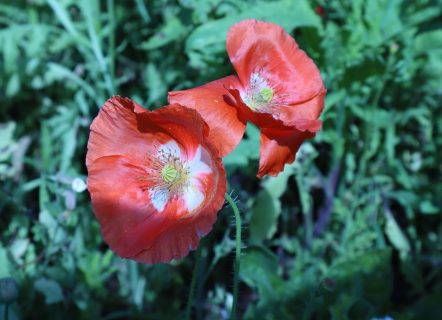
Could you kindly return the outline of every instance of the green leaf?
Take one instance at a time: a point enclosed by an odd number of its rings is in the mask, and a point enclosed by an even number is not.
[[[240,277],[247,285],[258,290],[261,299],[265,300],[278,300],[278,297],[282,296],[285,289],[284,283],[278,274],[279,272],[279,265],[276,256],[270,251],[262,247],[249,247],[241,258]]]
[[[430,201],[427,200],[420,203],[420,209],[423,214],[433,215],[434,214],[440,214],[441,212],[440,208],[437,207]]]
[[[70,130],[67,130],[63,137],[62,136],[63,146],[61,154],[61,161],[60,168],[62,171],[66,171],[69,167],[71,165],[71,161],[74,155],[76,146],[77,144],[77,132],[78,126],[75,124],[71,126]]]
[[[62,242],[66,237],[66,232],[60,225],[56,218],[52,215],[51,214],[49,210],[45,209],[40,212],[39,217],[39,221],[47,230],[50,239],[53,244],[58,244]],[[49,208],[49,205],[44,206]],[[58,209],[53,209],[54,211]]]
[[[428,61],[426,69],[429,73],[433,75],[439,80],[442,69],[442,29],[437,29],[435,30],[429,31],[418,35],[415,40],[415,49],[418,53],[428,55]]]
[[[159,48],[180,38],[186,33],[186,29],[179,19],[173,18],[168,21],[161,29],[157,31],[155,35],[148,40],[142,43],[140,47],[147,50],[151,50]]]
[[[415,47],[417,52],[420,53],[427,53],[432,50],[442,50],[442,30],[438,29],[430,31],[428,31],[420,34],[416,37],[415,42]]]
[[[9,74],[16,70],[18,65],[17,62],[19,55],[18,49],[16,41],[17,35],[13,30],[9,30],[12,32],[4,33],[0,39],[3,42],[2,47],[3,47],[4,71],[7,74]]]
[[[272,238],[277,229],[277,224],[278,218],[281,213],[281,203],[279,199],[285,191],[289,177],[295,173],[295,164],[290,165],[286,165],[284,170],[276,177],[268,177],[263,182],[263,190],[260,191],[253,203],[252,210],[252,214],[249,225],[250,229],[250,243],[259,243],[266,239]]]
[[[167,92],[167,88],[157,67],[153,63],[149,63],[146,68],[145,73],[146,83],[149,90],[148,95],[149,96],[148,101],[149,105],[160,100],[164,96],[165,96]]]
[[[146,5],[143,0],[135,0],[137,7],[138,11],[140,14],[142,18],[145,23],[149,23],[151,20],[151,18],[146,6]]]
[[[368,251],[357,255],[343,256],[335,261],[326,274],[326,276],[336,282],[336,291],[340,291],[344,294],[350,294],[357,299],[363,296],[380,306],[387,301],[390,296],[392,288],[392,272],[390,264],[391,258],[391,249]]]
[[[55,14],[55,15],[59,20],[63,26],[70,34],[74,36],[78,36],[78,33],[67,11],[58,1],[54,0],[48,0],[48,3],[51,7]]]
[[[287,182],[290,177],[295,174],[297,165],[295,161],[294,163],[285,166],[283,171],[279,173],[277,177],[269,177],[264,180],[262,185],[270,194],[274,199],[281,197],[285,191],[287,186]]]
[[[365,7],[365,18],[369,27],[367,31],[369,34],[364,35],[367,42],[375,46],[380,45],[388,39],[400,32],[403,27],[400,17],[400,10],[401,0],[392,0],[384,1],[382,0],[378,1],[375,0],[366,2]]]
[[[410,250],[410,245],[408,240],[403,232],[392,215],[393,214],[386,214],[386,221],[385,232],[390,241],[396,249],[397,249],[404,252],[409,252]]]
[[[223,238],[221,242],[216,244],[213,250],[214,254],[214,256],[212,260],[212,265],[214,265],[222,258],[226,256],[232,252],[235,249],[236,241],[230,238],[230,234],[229,236],[230,231],[231,230],[227,229],[224,234]]]
[[[55,281],[50,279],[44,278],[39,278],[34,284],[34,286],[35,290],[36,290],[44,295],[46,304],[52,304],[63,301],[64,299],[62,289],[60,285]]]
[[[30,243],[29,239],[25,238],[26,239],[18,238],[10,245],[10,251],[16,262],[21,263],[23,262],[24,255],[25,255],[29,247]]]
[[[7,255],[7,252],[3,246],[0,246],[0,278],[10,276],[10,262]]]
[[[3,161],[7,159],[10,155],[13,149],[13,146],[15,143],[13,139],[13,134],[15,130],[16,126],[16,123],[11,121],[11,122],[4,123],[0,124],[0,161]]]
[[[276,198],[272,197],[270,193],[266,190],[262,190],[258,195],[255,200],[253,204],[252,210],[252,214],[249,225],[250,231],[250,243],[259,243],[266,239],[271,237],[275,233],[276,229],[276,225],[277,219],[280,214],[281,210],[281,205],[280,201]]]
[[[46,123],[43,123],[41,127],[40,138],[41,161],[42,168],[46,169],[44,170],[48,170],[51,168],[52,160],[52,150],[53,146],[51,142],[49,127]]]
[[[13,73],[8,82],[6,88],[6,95],[9,97],[15,96],[19,91],[20,89],[20,78],[18,73]]]
[[[229,154],[223,159],[223,163],[224,163],[226,167],[232,167],[234,168],[239,167],[243,167],[247,166],[250,160],[255,160],[259,159],[259,141],[260,133],[259,129],[255,126],[249,123],[246,128],[246,136],[248,137],[242,139],[238,146]]]
[[[194,64],[204,63],[205,57],[205,53],[212,55],[225,52],[225,41],[228,29],[235,23],[245,19],[256,19],[276,23],[286,29],[290,33],[294,28],[307,26],[310,27],[321,28],[321,23],[319,18],[306,1],[302,0],[294,1],[287,1],[260,2],[243,12],[239,14],[229,15],[224,18],[207,22],[194,30],[186,41],[186,53],[191,56]]]
[[[48,63],[48,72],[47,77],[52,78],[56,80],[65,80],[63,81],[69,80],[78,85],[84,92],[88,94],[90,98],[96,101],[97,105],[101,104],[103,99],[97,95],[96,90],[88,83],[82,79],[76,74],[64,66],[56,63]]]

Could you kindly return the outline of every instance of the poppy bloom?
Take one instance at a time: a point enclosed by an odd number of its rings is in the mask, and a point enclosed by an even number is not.
[[[225,171],[217,151],[207,139],[209,128],[196,111],[179,105],[172,105],[150,112],[128,98],[112,97],[104,105],[91,125],[86,162],[88,170],[88,186],[95,214],[101,226],[103,237],[112,250],[122,257],[145,263],[165,262],[183,257],[198,246],[199,239],[210,231],[216,219],[217,213],[223,204],[226,187]]]
[[[237,74],[220,79],[197,88],[169,93],[169,102],[182,104],[195,109],[203,116],[210,128],[209,138],[218,148],[223,156],[231,152],[243,136],[246,122],[251,121],[260,128],[260,155],[258,177],[266,175],[276,175],[283,170],[285,164],[293,162],[297,151],[305,139],[312,138],[322,125],[318,118],[323,109],[326,91],[318,69],[310,58],[298,46],[294,39],[279,26],[274,24],[255,20],[245,20],[232,26],[227,35],[226,45],[228,54]]]

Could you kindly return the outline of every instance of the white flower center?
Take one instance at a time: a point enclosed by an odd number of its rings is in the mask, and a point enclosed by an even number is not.
[[[241,97],[247,106],[254,111],[261,112],[270,112],[269,108],[271,107],[274,96],[274,90],[269,84],[265,78],[258,73],[253,73],[250,78],[248,85],[245,92],[241,92]]]
[[[207,164],[201,160],[202,151],[202,147],[198,146],[193,159],[187,159],[181,155],[181,151],[176,141],[172,140],[159,147],[156,157],[150,163],[150,168],[148,168],[150,175],[147,179],[153,184],[148,190],[153,205],[158,212],[162,212],[170,200],[178,198],[183,199],[189,212],[193,211],[201,205],[205,197],[199,180],[200,174],[208,174],[212,172],[211,168]]]

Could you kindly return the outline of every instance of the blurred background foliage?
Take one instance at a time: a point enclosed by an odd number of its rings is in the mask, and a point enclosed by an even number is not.
[[[258,129],[248,125],[246,138],[225,160],[230,188],[237,195],[244,222],[244,239],[239,306],[243,319],[439,319],[442,313],[442,111],[442,2],[438,0],[374,0],[366,1],[246,0],[129,0],[125,1],[69,0],[1,0],[0,13],[0,278],[13,277],[18,287],[18,296],[10,305],[10,319],[174,319],[183,317],[196,255],[168,264],[146,266],[118,258],[103,243],[85,185],[87,172],[84,163],[89,126],[104,101],[113,94],[128,96],[150,109],[165,105],[168,91],[196,86],[234,72],[225,50],[225,34],[232,23],[249,17],[281,24],[319,66],[328,89],[323,130],[301,148],[296,161],[276,178],[256,180],[259,138]],[[230,209],[224,207],[212,232],[202,242],[202,263],[198,276],[193,318],[198,319],[226,319],[232,302],[233,227]],[[0,303],[0,318],[6,305]]]

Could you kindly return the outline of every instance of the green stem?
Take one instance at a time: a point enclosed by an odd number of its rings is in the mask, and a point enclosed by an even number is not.
[[[7,320],[9,319],[9,309],[8,311],[9,307],[9,305],[7,302],[4,306],[4,319]]]
[[[236,229],[236,250],[234,270],[233,296],[233,300],[231,314],[230,319],[232,320],[236,319],[236,313],[238,297],[238,287],[240,267],[241,243],[241,219],[239,210],[235,202],[227,192],[226,194],[226,199],[233,211],[235,217]]]
[[[109,63],[110,67],[109,69],[111,79],[112,87],[111,85],[113,92],[110,94],[115,94],[116,89],[115,68],[115,35],[116,31],[115,24],[115,13],[114,0],[108,0],[107,3],[108,13],[109,17],[109,21],[111,29],[109,36]]]
[[[185,318],[186,320],[190,320],[191,318],[191,313],[193,304],[193,300],[196,284],[196,280],[198,276],[200,266],[201,258],[201,249],[202,245],[201,242],[196,252],[196,259],[195,266],[193,272],[191,283],[186,311]]]

